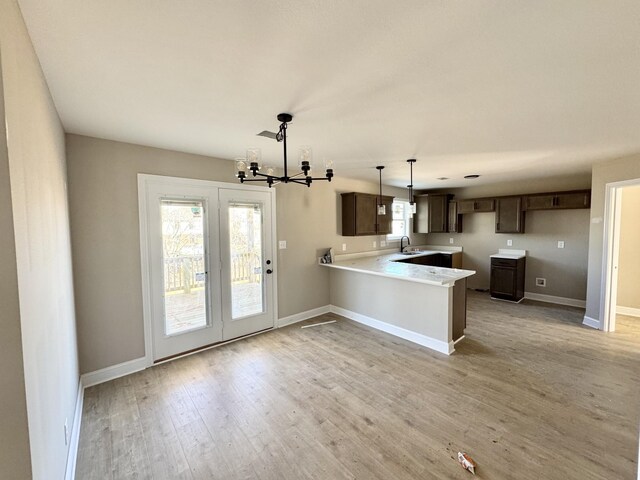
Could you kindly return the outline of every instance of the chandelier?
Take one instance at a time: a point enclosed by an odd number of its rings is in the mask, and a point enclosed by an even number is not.
[[[276,176],[274,167],[261,165],[261,149],[253,148],[248,149],[246,158],[240,158],[236,159],[237,176],[241,183],[248,182],[266,182],[270,188],[280,183],[296,183],[310,187],[313,181],[325,180],[331,181],[333,175],[333,164],[330,160],[325,162],[325,177],[311,177],[312,152],[310,147],[301,147],[299,157],[299,172],[289,177],[288,173],[287,152],[287,128],[293,117],[290,113],[282,113],[276,116],[281,123],[278,132],[274,133],[265,131],[258,135],[275,138],[277,142],[283,142],[283,176]],[[249,171],[253,177],[260,178],[247,178]]]

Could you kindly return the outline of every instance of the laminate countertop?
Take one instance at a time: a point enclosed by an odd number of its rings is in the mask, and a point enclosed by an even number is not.
[[[341,259],[339,255],[332,264],[320,264],[326,267],[351,271],[432,285],[449,287],[459,280],[474,275],[476,271],[452,268],[437,267],[399,262],[408,258],[438,254],[451,254],[456,252],[441,250],[420,250],[420,252],[410,255],[405,255],[398,252],[384,255],[375,255],[349,256],[351,258]]]

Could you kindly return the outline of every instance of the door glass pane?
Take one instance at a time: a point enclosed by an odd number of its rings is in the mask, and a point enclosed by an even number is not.
[[[231,203],[229,207],[229,219],[231,282],[231,305],[232,319],[263,313],[264,309],[264,285],[262,271],[263,260],[262,241],[262,205],[250,203]]]
[[[165,335],[179,334],[207,325],[205,249],[204,232],[204,204],[199,201],[191,201],[161,200],[162,235],[163,243]]]

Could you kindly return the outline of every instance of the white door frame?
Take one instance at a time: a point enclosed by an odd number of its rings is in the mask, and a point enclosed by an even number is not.
[[[273,279],[273,291],[271,300],[274,310],[274,321],[277,325],[278,314],[277,291],[278,265],[276,247],[277,243],[276,222],[276,192],[274,188],[223,182],[138,173],[137,177],[138,185],[138,199],[142,284],[145,353],[144,357],[146,367],[154,365],[153,354],[151,293],[151,280],[149,268],[148,243],[149,238],[148,223],[147,192],[149,185],[163,185],[219,188],[252,191],[268,192],[271,196],[272,212],[271,220],[272,242],[274,253],[272,259],[274,272]]]
[[[615,331],[616,308],[618,275],[618,266],[622,197],[622,188],[630,186],[640,185],[640,178],[629,180],[607,183],[605,191],[605,208],[604,212],[603,251],[600,307],[601,331],[610,332]]]

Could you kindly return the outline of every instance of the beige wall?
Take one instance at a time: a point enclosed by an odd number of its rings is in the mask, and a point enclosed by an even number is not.
[[[589,249],[587,295],[587,306],[585,316],[600,321],[600,309],[603,253],[604,243],[603,239],[604,231],[603,221],[605,205],[605,192],[607,183],[635,179],[640,179],[640,153],[615,160],[594,164],[592,172],[592,193],[591,220],[589,238]]]
[[[233,162],[225,160],[75,135],[67,135],[68,170],[80,365],[81,373],[89,372],[144,356],[144,340],[141,283],[137,188],[137,173],[143,173],[236,183]],[[329,272],[316,265],[319,250],[331,247],[340,248],[342,243],[347,243],[349,252],[371,250],[374,237],[355,238],[338,236],[339,192],[353,191],[376,192],[376,184],[343,180],[339,177],[333,182],[318,182],[310,188],[297,185],[281,185],[277,187],[277,239],[287,241],[287,249],[278,251],[279,318],[329,304]],[[404,190],[385,188],[384,194],[404,194]]]
[[[340,193],[353,192],[376,193],[379,187],[372,183],[341,178],[339,176],[330,183],[326,182],[314,184],[310,189],[292,185],[279,187],[277,193],[278,198],[277,225],[279,240],[287,240],[287,249],[279,251],[280,276],[278,278],[279,300],[279,317],[283,317],[329,304],[329,274],[327,269],[317,267],[317,258],[329,248],[333,248],[336,254],[361,252],[374,250],[373,242],[376,241],[379,249],[381,239],[386,241],[386,236],[344,237],[340,235],[341,231],[341,206]],[[408,199],[408,190],[384,186],[383,193],[401,199]],[[411,235],[413,244],[425,243],[426,235]],[[399,246],[398,241],[387,244],[387,248]],[[347,244],[347,252],[342,251],[342,243]]]
[[[427,236],[430,244],[448,245],[450,237],[454,239],[454,245],[463,247],[463,268],[476,270],[477,274],[468,279],[468,288],[488,289],[490,278],[490,255],[497,252],[499,248],[526,249],[528,253],[526,268],[525,291],[540,294],[583,300],[586,296],[589,220],[589,209],[578,210],[534,211],[525,213],[525,234],[495,234],[495,213],[480,213],[463,215],[463,234],[431,234]],[[567,177],[557,177],[521,182],[512,182],[496,185],[485,185],[450,191],[459,199],[479,197],[580,189],[589,188],[590,180],[588,175]],[[535,277],[547,278],[547,287],[535,287]],[[557,249],[558,240],[565,241],[565,249]],[[514,242],[511,247],[507,246],[507,238]]]
[[[0,276],[2,283],[0,290],[0,303],[2,310],[0,317],[0,376],[2,383],[0,390],[0,462],[0,476],[4,478],[29,479],[31,474],[30,449],[28,431],[26,397],[24,379],[16,257],[8,158],[6,136],[2,74],[2,60],[0,51],[0,224]]]
[[[640,247],[640,202],[640,186],[630,186],[622,189],[622,204],[621,211],[618,280],[617,305],[629,308],[640,309]]]
[[[21,336],[32,472],[34,479],[64,478],[68,448],[65,444],[64,425],[66,418],[72,428],[79,379],[78,372],[67,199],[64,133],[17,4],[15,0],[3,0],[0,4],[0,36],[7,145],[19,298]],[[26,458],[15,458],[16,462],[27,462]],[[24,443],[17,428],[18,442]],[[6,476],[3,471],[2,478],[26,478]],[[3,224],[3,231],[11,226]]]

